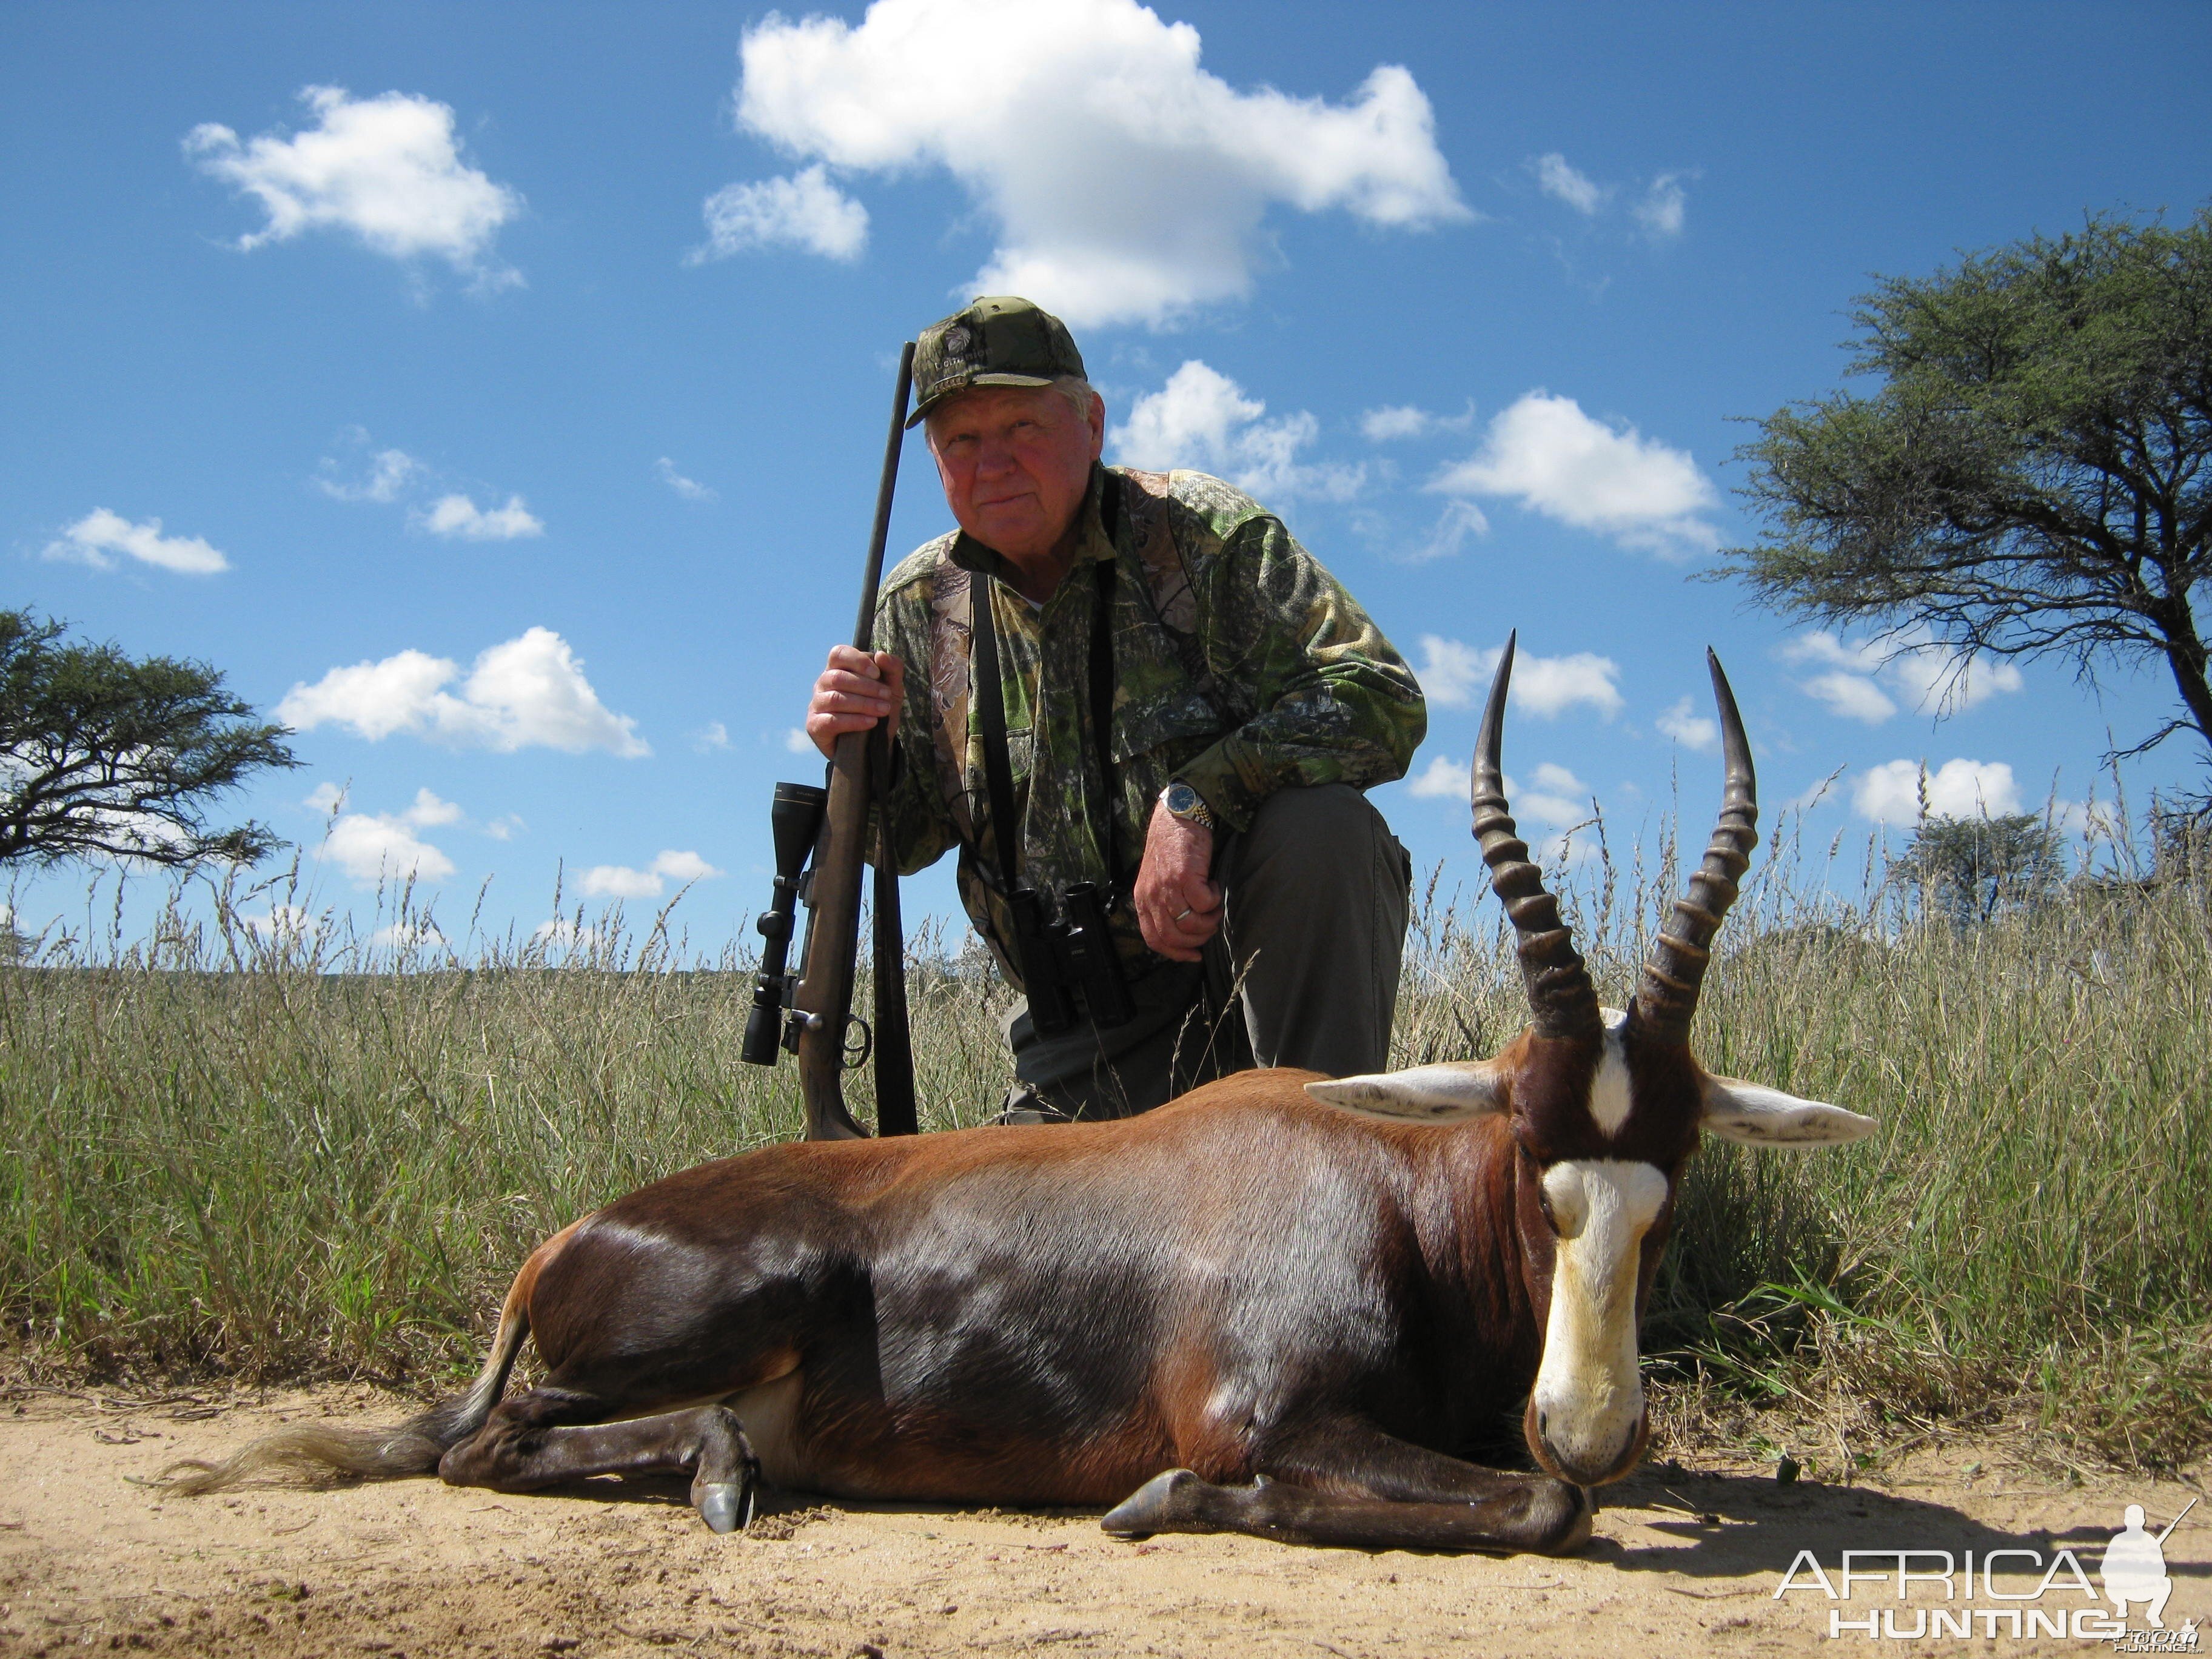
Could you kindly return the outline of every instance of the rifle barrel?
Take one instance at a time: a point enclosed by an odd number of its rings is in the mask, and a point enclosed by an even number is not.
[[[854,647],[865,652],[872,649],[873,623],[892,509],[895,487],[912,384],[915,343],[908,342],[902,346],[893,409],[874,515],[870,547],[854,639]]]
[[[798,1054],[809,1139],[850,1139],[866,1134],[844,1104],[842,1077],[855,973],[861,886],[869,811],[873,797],[871,732],[851,732],[840,736],[829,770],[826,823],[816,858],[803,973],[792,1002],[800,1021]],[[854,639],[856,649],[872,649],[873,620],[912,382],[914,343],[902,346]]]

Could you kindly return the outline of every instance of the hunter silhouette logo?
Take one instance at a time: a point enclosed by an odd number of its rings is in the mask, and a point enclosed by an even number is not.
[[[2130,1601],[2147,1601],[2145,1618],[2151,1626],[2163,1628],[2162,1612],[2172,1592],[2172,1579],[2166,1574],[2162,1544],[2180,1520],[2179,1515],[2154,1539],[2144,1528],[2144,1510],[2140,1504],[2129,1504],[2124,1512],[2124,1529],[2113,1537],[2100,1565],[2100,1574],[2107,1595],[2118,1608],[2118,1616],[2124,1621]]]
[[[2168,1627],[2163,1618],[2173,1586],[2163,1557],[2165,1542],[2198,1501],[2193,1498],[2160,1532],[2149,1532],[2142,1504],[2126,1505],[2122,1530],[2112,1535],[2097,1564],[2102,1597],[2073,1549],[2005,1548],[1959,1553],[1936,1548],[1845,1549],[1832,1578],[1811,1550],[1800,1550],[1772,1595],[1778,1601],[1793,1591],[1820,1591],[1832,1601],[1850,1602],[1858,1586],[1894,1585],[1896,1606],[1875,1606],[1855,1618],[1838,1607],[1828,1609],[1828,1636],[1905,1640],[2048,1637],[2110,1639],[2117,1651],[2194,1653],[2201,1651],[2197,1620]],[[2007,1589],[1998,1575],[2016,1579],[2040,1574],[2033,1589]],[[2130,1608],[2142,1606],[2143,1626],[2129,1625]]]

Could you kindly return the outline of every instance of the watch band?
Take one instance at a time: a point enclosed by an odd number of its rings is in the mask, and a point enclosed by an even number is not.
[[[1158,799],[1171,815],[1211,830],[1218,829],[1218,819],[1211,808],[1194,787],[1186,782],[1176,781],[1170,783],[1161,791]]]

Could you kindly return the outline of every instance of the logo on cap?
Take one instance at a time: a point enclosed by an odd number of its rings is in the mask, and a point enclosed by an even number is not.
[[[964,325],[957,325],[946,331],[943,337],[943,349],[948,356],[957,356],[965,352],[972,337],[969,330]]]

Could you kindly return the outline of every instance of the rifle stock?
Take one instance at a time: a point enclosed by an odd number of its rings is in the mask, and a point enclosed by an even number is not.
[[[845,1104],[842,1084],[855,972],[861,890],[871,807],[878,793],[876,774],[879,751],[887,767],[888,749],[866,731],[843,733],[838,739],[828,769],[828,799],[810,886],[810,912],[801,974],[792,999],[808,1139],[842,1139],[866,1136]],[[912,379],[914,343],[902,348],[854,640],[855,647],[866,652],[872,647],[873,619]],[[879,1006],[889,1001],[879,984]],[[905,1091],[911,1101],[910,1073]],[[903,1007],[897,1024],[903,1032]]]
[[[857,731],[840,736],[829,769],[823,836],[814,859],[805,953],[793,1004],[798,1020],[797,1054],[809,1139],[842,1139],[866,1135],[844,1104],[842,1079],[857,953],[865,830],[871,795],[869,733]]]

